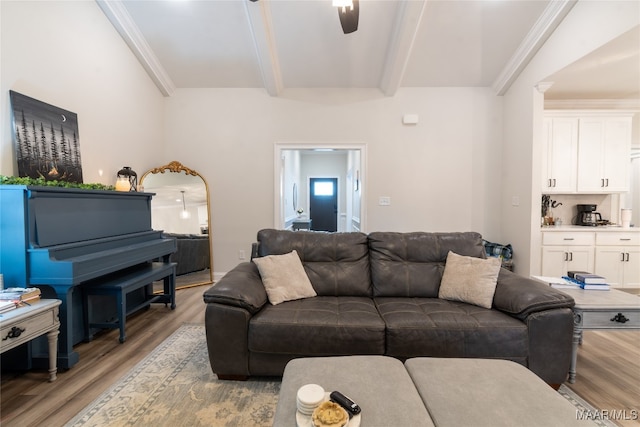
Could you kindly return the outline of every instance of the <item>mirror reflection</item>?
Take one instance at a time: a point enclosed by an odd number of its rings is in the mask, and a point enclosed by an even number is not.
[[[177,288],[209,284],[213,282],[211,247],[209,230],[210,208],[208,187],[204,178],[197,172],[183,165],[179,162],[174,161],[166,165],[149,170],[142,177],[140,183],[143,187],[145,192],[155,193],[151,201],[152,219],[152,228],[158,230],[163,230],[165,236],[175,238],[177,242],[177,251],[172,255],[170,260],[177,263]]]

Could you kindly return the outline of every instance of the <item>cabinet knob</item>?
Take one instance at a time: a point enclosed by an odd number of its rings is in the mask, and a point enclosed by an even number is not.
[[[6,337],[2,338],[2,341],[4,341],[11,338],[18,338],[26,329],[21,328],[14,326],[8,333]]]
[[[618,313],[617,315],[610,319],[610,321],[615,322],[621,323],[625,323],[630,320],[629,319],[625,317],[622,313]]]

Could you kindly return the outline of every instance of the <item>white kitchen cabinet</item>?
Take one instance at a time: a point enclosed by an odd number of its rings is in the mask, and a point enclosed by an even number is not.
[[[542,166],[542,191],[545,193],[564,193],[576,191],[577,175],[578,131],[578,118],[563,118],[544,118]]]
[[[543,276],[559,277],[566,276],[568,271],[572,270],[587,271],[593,271],[594,265],[594,249],[595,233],[587,232],[549,232],[542,235],[542,263],[541,268]]]
[[[542,249],[542,276],[559,277],[566,276],[568,271],[574,270],[581,271],[593,271],[594,248],[586,246],[576,246],[556,247],[544,246]]]
[[[631,117],[594,117],[583,117],[579,118],[578,139],[577,178],[577,192],[601,193],[624,192],[629,190],[629,172],[630,162],[629,158],[631,145]]]
[[[613,233],[596,233],[595,269],[595,273],[605,277],[610,285],[616,287],[640,287],[640,233],[628,232],[617,232]]]

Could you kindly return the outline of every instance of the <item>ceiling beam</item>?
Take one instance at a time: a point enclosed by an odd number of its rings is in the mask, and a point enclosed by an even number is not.
[[[128,12],[121,0],[96,0],[96,2],[105,14],[111,23],[121,36],[164,96],[167,97],[171,96],[175,90],[175,85],[165,70],[162,66]]]
[[[263,0],[256,2],[250,2],[245,0],[245,8],[262,76],[265,88],[271,96],[277,96],[283,91],[283,85],[279,59],[277,53],[277,49],[270,9],[269,0]]]
[[[379,87],[382,92],[387,96],[393,96],[401,85],[420,25],[421,20],[425,9],[427,0],[402,0],[399,4],[394,26],[394,30],[387,53],[384,67]]]
[[[551,0],[543,12],[517,49],[492,85],[493,90],[497,95],[501,96],[505,94],[516,79],[559,25],[565,17],[577,2],[577,0]]]

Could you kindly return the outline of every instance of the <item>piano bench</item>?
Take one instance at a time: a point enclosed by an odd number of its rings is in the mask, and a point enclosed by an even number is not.
[[[126,338],[125,332],[126,316],[144,308],[148,308],[151,303],[159,303],[170,304],[171,310],[175,309],[175,279],[176,263],[151,262],[139,268],[131,269],[85,283],[82,288],[84,309],[85,341],[89,342],[93,339],[92,328],[103,328],[114,329],[119,328],[120,332],[119,342],[123,344]],[[109,322],[92,322],[91,317],[91,306],[88,298],[93,295],[111,295],[116,297],[118,316],[117,320]],[[126,294],[145,287],[145,301],[127,310]],[[151,286],[152,282],[162,279],[164,283],[164,294],[154,294]]]

